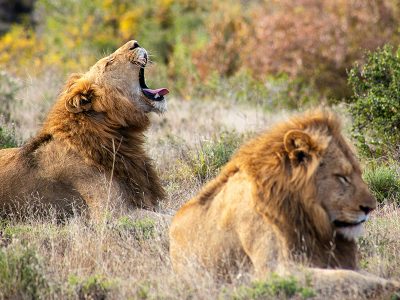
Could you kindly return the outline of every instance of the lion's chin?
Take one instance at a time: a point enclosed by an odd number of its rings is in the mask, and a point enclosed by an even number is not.
[[[154,113],[155,112],[161,114],[167,111],[167,103],[165,99],[161,100],[163,101],[153,101],[152,104]]]
[[[350,241],[354,240],[362,236],[364,232],[364,228],[363,224],[357,224],[359,225],[344,227],[336,228],[336,231],[340,234],[345,238]]]

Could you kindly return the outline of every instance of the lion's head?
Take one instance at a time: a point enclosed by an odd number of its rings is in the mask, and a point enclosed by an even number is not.
[[[65,106],[69,112],[78,113],[85,111],[91,111],[100,113],[111,107],[115,107],[115,119],[120,114],[116,111],[120,109],[130,111],[134,108],[136,113],[140,112],[143,114],[150,112],[163,113],[166,109],[166,101],[164,96],[170,92],[166,88],[152,89],[148,88],[145,81],[145,69],[149,60],[147,51],[139,45],[137,41],[129,41],[110,55],[100,60],[86,73],[82,75],[72,75],[67,85],[67,90],[65,94],[66,101]],[[121,103],[115,103],[115,97],[119,98]],[[111,98],[114,103],[107,103]],[[114,98],[109,96],[114,94]]]
[[[342,135],[340,123],[337,117],[332,113],[325,111],[315,111],[298,117],[292,118],[289,122],[283,123],[251,143],[245,152],[253,150],[253,155],[245,155],[247,169],[250,165],[250,170],[258,180],[258,186],[263,192],[258,194],[263,198],[256,204],[272,218],[279,216],[286,221],[300,222],[309,227],[301,230],[314,230],[321,237],[329,239],[334,232],[351,241],[362,233],[362,223],[367,220],[370,212],[376,208],[376,200],[371,194],[362,178],[359,164],[352,150]]]

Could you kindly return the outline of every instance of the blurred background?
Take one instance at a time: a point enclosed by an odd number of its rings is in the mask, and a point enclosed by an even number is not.
[[[399,42],[400,6],[398,0],[376,0],[372,1],[356,0],[235,0],[227,1],[205,0],[31,0],[0,0],[0,113],[4,122],[14,122],[24,140],[36,130],[35,125],[53,102],[67,75],[72,72],[83,72],[98,59],[112,52],[127,40],[135,39],[151,53],[152,65],[147,79],[151,86],[167,86],[174,98],[184,100],[198,99],[216,101],[225,100],[259,106],[265,111],[302,109],[320,104],[332,105],[355,102],[356,90],[363,94],[359,89],[365,86],[361,67],[368,59],[367,51],[374,51],[389,43],[393,48],[385,48],[388,55],[395,59],[397,46]],[[372,119],[376,119],[376,115],[371,115],[353,132],[356,137]],[[365,108],[372,104],[368,103],[352,114],[357,118],[368,113]],[[353,80],[349,83],[349,72],[353,68]],[[378,107],[378,116],[384,108]],[[391,75],[380,74],[383,79]]]
[[[210,96],[210,89],[215,93],[230,93],[233,87],[218,88],[222,80],[235,85],[235,80],[246,81],[250,90],[255,88],[268,90],[268,81],[275,85],[293,84],[293,92],[302,92],[311,97],[313,89],[327,97],[341,98],[350,95],[346,83],[347,71],[356,60],[361,58],[365,50],[372,50],[387,43],[397,44],[399,39],[398,31],[400,19],[399,0],[377,0],[373,1],[353,0],[322,1],[318,0],[282,0],[278,1],[246,0],[217,1],[211,0],[156,0],[152,1],[110,0],[1,0],[0,5],[0,67],[15,76],[39,76],[46,72],[59,72],[84,71],[100,57],[111,52],[129,39],[136,39],[153,54],[153,59],[158,65],[153,81],[167,82],[174,94],[188,99],[203,92]]]
[[[360,252],[360,268],[378,276],[400,280],[400,53],[399,48],[400,0],[229,0],[0,0],[0,148],[19,146],[38,131],[48,111],[71,73],[84,72],[100,58],[111,53],[128,40],[135,39],[151,54],[152,63],[146,72],[146,82],[153,87],[169,87],[168,110],[164,115],[150,115],[152,124],[147,133],[146,150],[152,158],[168,196],[160,207],[170,214],[195,195],[204,184],[219,173],[222,167],[241,144],[277,122],[287,119],[292,113],[321,105],[328,106],[343,118],[344,133],[356,146],[363,170],[363,177],[380,204],[366,224],[366,235],[358,241]],[[160,227],[150,219],[132,220],[128,215],[98,228],[78,219],[63,225],[31,219],[28,224],[0,221],[0,299],[229,299],[278,298],[305,299],[302,283],[297,283],[290,278],[281,281],[251,284],[248,275],[240,273],[230,284],[224,284],[201,272],[183,280],[172,272],[168,251],[167,226]]]

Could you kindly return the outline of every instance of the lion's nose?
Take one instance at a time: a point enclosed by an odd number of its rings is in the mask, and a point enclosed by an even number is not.
[[[373,210],[373,208],[365,206],[360,205],[360,210],[362,210],[366,215]]]
[[[134,42],[131,48],[129,49],[132,50],[133,50],[140,47],[140,46],[137,41],[134,41]]]

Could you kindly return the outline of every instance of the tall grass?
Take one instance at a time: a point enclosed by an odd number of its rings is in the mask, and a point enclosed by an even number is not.
[[[363,176],[377,200],[380,203],[390,202],[394,202],[400,205],[400,173],[399,175],[400,166],[393,160],[391,165],[381,164],[380,165],[376,164],[368,167],[364,172]]]
[[[168,224],[170,217],[155,213],[140,211],[114,219],[108,218],[101,224],[95,224],[78,216],[62,224],[34,217],[30,218],[23,223],[9,222],[0,225],[0,249],[1,257],[0,280],[0,298],[107,299],[195,299],[269,298],[307,297],[314,292],[320,296],[318,287],[312,287],[303,282],[288,277],[252,283],[252,275],[246,270],[239,270],[240,276],[231,274],[232,282],[220,282],[205,270],[198,270],[187,276],[179,276],[173,271],[169,257]],[[168,195],[160,210],[171,216],[185,202],[198,192],[204,182],[215,176],[247,136],[266,128],[272,123],[286,117],[286,112],[270,112],[238,103],[169,99],[169,112],[162,116],[152,116],[153,123],[147,135],[147,149],[154,160]],[[367,236],[360,243],[362,254],[362,268],[374,274],[389,278],[400,279],[400,258],[400,248],[399,207],[385,203],[367,223]],[[49,103],[40,100],[33,88],[28,90],[24,101],[35,103],[35,107],[44,115]],[[19,122],[15,130],[27,131],[30,123]],[[40,115],[33,115],[29,121],[39,125]],[[28,109],[18,116],[30,115]]]
[[[222,166],[228,162],[232,155],[242,142],[244,138],[243,135],[238,134],[234,131],[231,132],[225,131],[212,139],[201,142],[195,152],[191,154],[189,161],[189,165],[194,175],[202,182],[214,177],[215,177],[220,170]]]

